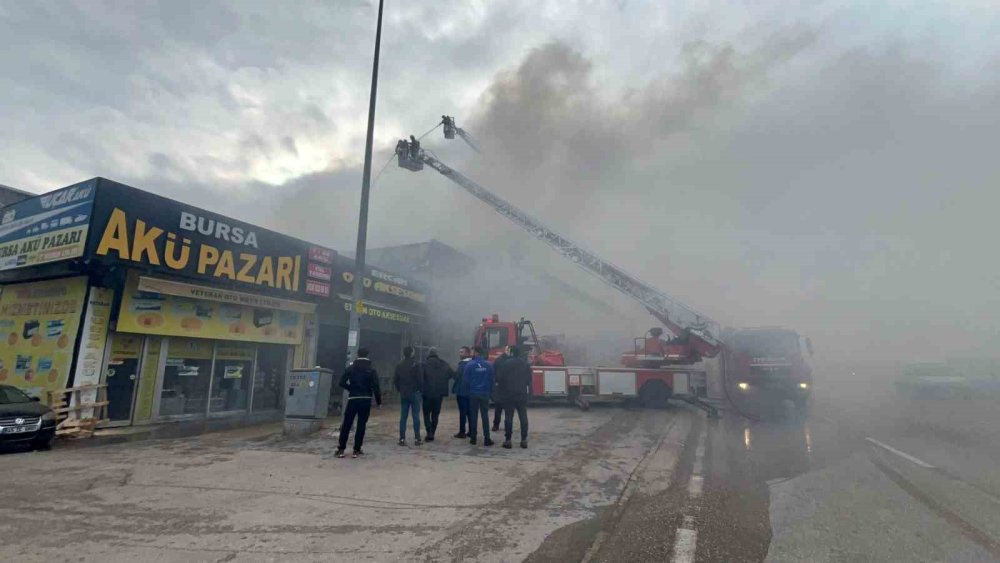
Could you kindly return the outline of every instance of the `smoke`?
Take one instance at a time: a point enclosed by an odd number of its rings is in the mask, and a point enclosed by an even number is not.
[[[998,335],[1000,268],[993,260],[988,226],[1000,201],[995,186],[1000,166],[990,153],[1000,112],[1000,88],[992,72],[969,75],[949,55],[900,40],[850,47],[813,29],[795,27],[768,34],[754,44],[695,41],[664,55],[664,70],[644,82],[608,83],[600,60],[563,42],[548,42],[528,52],[519,64],[496,75],[462,125],[481,141],[483,156],[432,135],[423,142],[442,159],[575,240],[726,325],[788,325],[813,338],[820,359],[935,360],[948,355],[990,355]],[[543,316],[547,332],[579,333],[589,339],[618,338],[619,345],[653,324],[642,308],[599,284],[429,169],[416,175],[390,167],[372,192],[372,244],[387,245],[437,238],[476,257],[480,264],[469,293],[448,289],[464,323],[496,310],[506,316]],[[324,173],[291,185],[298,195],[283,202],[280,213],[293,230],[340,248],[352,248],[357,184],[332,186]],[[620,312],[628,321],[609,324],[606,312],[538,280],[550,275]],[[517,264],[497,268],[497,259],[515,253]],[[390,155],[388,145],[376,153],[376,167]]]

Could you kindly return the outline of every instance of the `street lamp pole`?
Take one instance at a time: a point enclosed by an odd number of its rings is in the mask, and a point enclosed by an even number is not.
[[[374,123],[375,115],[383,5],[383,0],[379,0],[379,4],[371,85],[364,166],[355,258],[355,269],[353,282],[352,303],[349,322],[348,347],[348,363],[354,359],[360,342],[360,318],[364,288],[367,230],[372,158]]]

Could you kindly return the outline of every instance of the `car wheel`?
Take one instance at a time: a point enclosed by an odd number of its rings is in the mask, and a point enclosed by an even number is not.
[[[36,438],[32,443],[32,448],[36,450],[42,451],[46,451],[51,449],[52,443],[55,437],[51,437],[47,438]]]

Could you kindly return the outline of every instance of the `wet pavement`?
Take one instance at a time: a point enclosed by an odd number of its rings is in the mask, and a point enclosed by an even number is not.
[[[77,560],[248,561],[586,561],[1000,561],[1000,440],[981,419],[996,416],[989,402],[905,402],[890,393],[847,396],[819,391],[811,411],[771,420],[749,420],[729,410],[717,421],[685,405],[659,410],[596,407],[589,412],[553,407],[531,409],[532,432],[529,450],[475,447],[447,436],[420,448],[395,446],[395,409],[374,413],[364,460],[338,460],[329,430],[308,439],[286,440],[275,434],[233,431],[192,438],[0,456],[5,483],[0,512],[0,560],[39,561],[63,556],[69,546]],[[443,425],[455,417],[447,410]]]

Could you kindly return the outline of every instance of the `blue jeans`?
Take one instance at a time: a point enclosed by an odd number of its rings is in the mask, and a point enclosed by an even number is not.
[[[401,396],[401,405],[399,429],[400,440],[405,439],[407,420],[407,415],[411,413],[413,424],[415,439],[420,439],[420,416],[422,399],[421,393],[418,391],[408,396]]]

